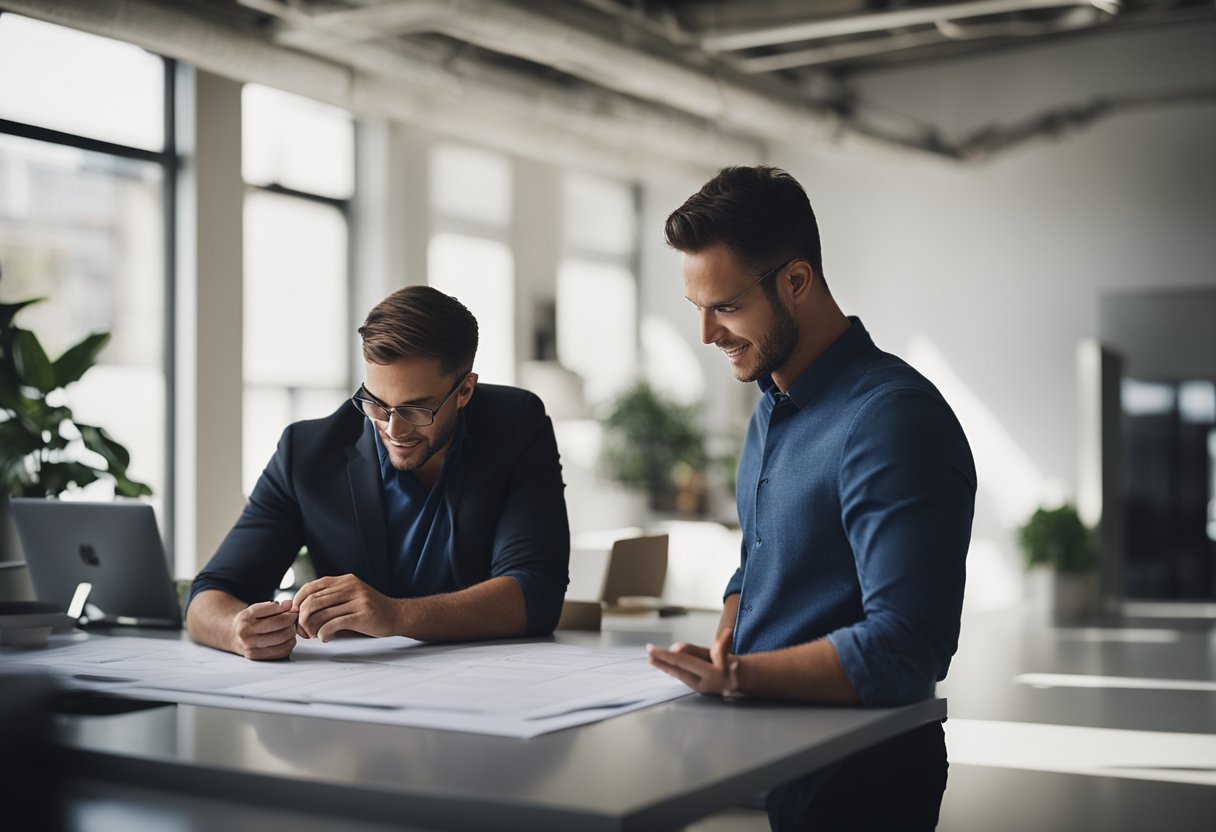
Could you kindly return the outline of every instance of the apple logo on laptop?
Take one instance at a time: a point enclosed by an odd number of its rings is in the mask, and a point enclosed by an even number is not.
[[[91,544],[85,543],[79,546],[78,552],[81,559],[86,565],[93,566],[100,566],[100,560],[94,548]]]

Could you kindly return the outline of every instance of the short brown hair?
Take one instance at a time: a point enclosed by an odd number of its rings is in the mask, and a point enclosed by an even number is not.
[[[666,243],[681,252],[698,253],[716,244],[724,244],[746,266],[759,273],[772,268],[782,261],[797,258],[805,259],[820,279],[824,278],[818,224],[805,190],[790,174],[778,168],[763,166],[750,167],[735,166],[722,169],[665,220]],[[771,282],[764,287],[766,292],[775,291]]]
[[[472,313],[456,299],[429,286],[408,286],[392,293],[373,308],[358,331],[362,339],[362,352],[366,361],[377,364],[389,364],[402,358],[420,357],[438,359],[442,373],[446,375],[460,371],[467,372],[471,370],[478,343],[478,324]]]

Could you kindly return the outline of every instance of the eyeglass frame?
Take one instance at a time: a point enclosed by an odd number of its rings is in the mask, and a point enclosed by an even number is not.
[[[758,285],[767,279],[776,275],[783,269],[799,258],[794,257],[787,260],[754,279],[753,282],[736,295],[727,300],[713,303],[708,305],[708,308],[718,309],[735,305],[737,301]]]
[[[410,405],[404,404],[391,406],[373,397],[370,391],[366,390],[365,384],[361,384],[359,390],[350,399],[351,403],[366,417],[374,421],[386,424],[390,423],[394,412],[402,420],[417,427],[427,427],[434,424],[438,413],[461,385],[472,373],[466,372],[460,375],[454,384],[435,408],[429,408],[418,405]],[[363,403],[370,404],[383,410],[386,415],[386,419],[378,419],[365,411]],[[424,413],[429,416],[429,422],[416,422],[407,417],[405,411],[412,411]],[[360,397],[359,391],[367,394],[368,398]]]

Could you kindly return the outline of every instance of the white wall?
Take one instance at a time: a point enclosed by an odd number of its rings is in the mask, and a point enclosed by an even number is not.
[[[976,454],[981,481],[972,558],[973,591],[995,605],[1016,596],[1021,573],[1012,530],[1039,501],[1075,496],[1078,460],[1077,343],[1098,334],[1099,295],[1113,291],[1216,286],[1216,104],[1210,103],[1120,113],[1061,139],[1031,142],[987,162],[959,164],[903,153],[878,154],[842,147],[776,147],[769,162],[787,169],[805,185],[820,222],[827,282],[847,314],[860,314],[879,346],[911,361],[940,386],[960,414]],[[858,83],[863,100],[946,127],[948,135],[963,135],[998,118],[1004,123],[1098,95],[1216,85],[1216,63],[1211,57],[1216,25],[1206,23],[1081,39],[919,68],[874,73]],[[648,226],[643,236],[643,297],[696,340],[695,319],[680,313],[679,263],[653,245]],[[701,183],[688,182],[649,190],[668,212]],[[710,366],[711,402],[735,383],[724,366]],[[658,205],[645,211],[647,224],[662,223]]]
[[[866,159],[841,153],[785,148],[773,158],[803,180],[819,210],[829,282],[847,311],[862,315],[881,346],[909,358],[939,384],[960,410],[977,456],[981,483],[974,537],[1000,547],[1004,564],[1016,564],[1011,528],[1041,500],[1075,496],[1078,460],[1076,344],[1098,334],[1099,297],[1106,292],[1216,285],[1216,240],[1211,233],[1216,207],[1216,106],[1209,104],[1117,114],[1082,133],[1026,145],[986,163],[954,165],[897,157]],[[1216,63],[1209,58],[1216,27],[1210,25],[1147,31],[955,62],[935,69],[874,74],[861,85],[863,98],[967,132],[1004,112],[1018,117],[1099,95],[1216,83]],[[917,338],[927,339],[941,355],[941,368],[927,360]],[[968,392],[979,399],[978,408],[965,405]]]

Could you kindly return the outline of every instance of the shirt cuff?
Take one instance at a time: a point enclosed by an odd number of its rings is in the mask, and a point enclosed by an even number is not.
[[[826,637],[836,650],[841,666],[863,707],[896,707],[915,703],[932,696],[934,687],[930,679],[927,685],[918,675],[900,667],[898,656],[883,655],[877,650],[863,625],[854,625],[833,632]]]
[[[741,593],[742,583],[743,583],[742,568],[736,570],[730,579],[723,594],[723,600],[733,594]]]

